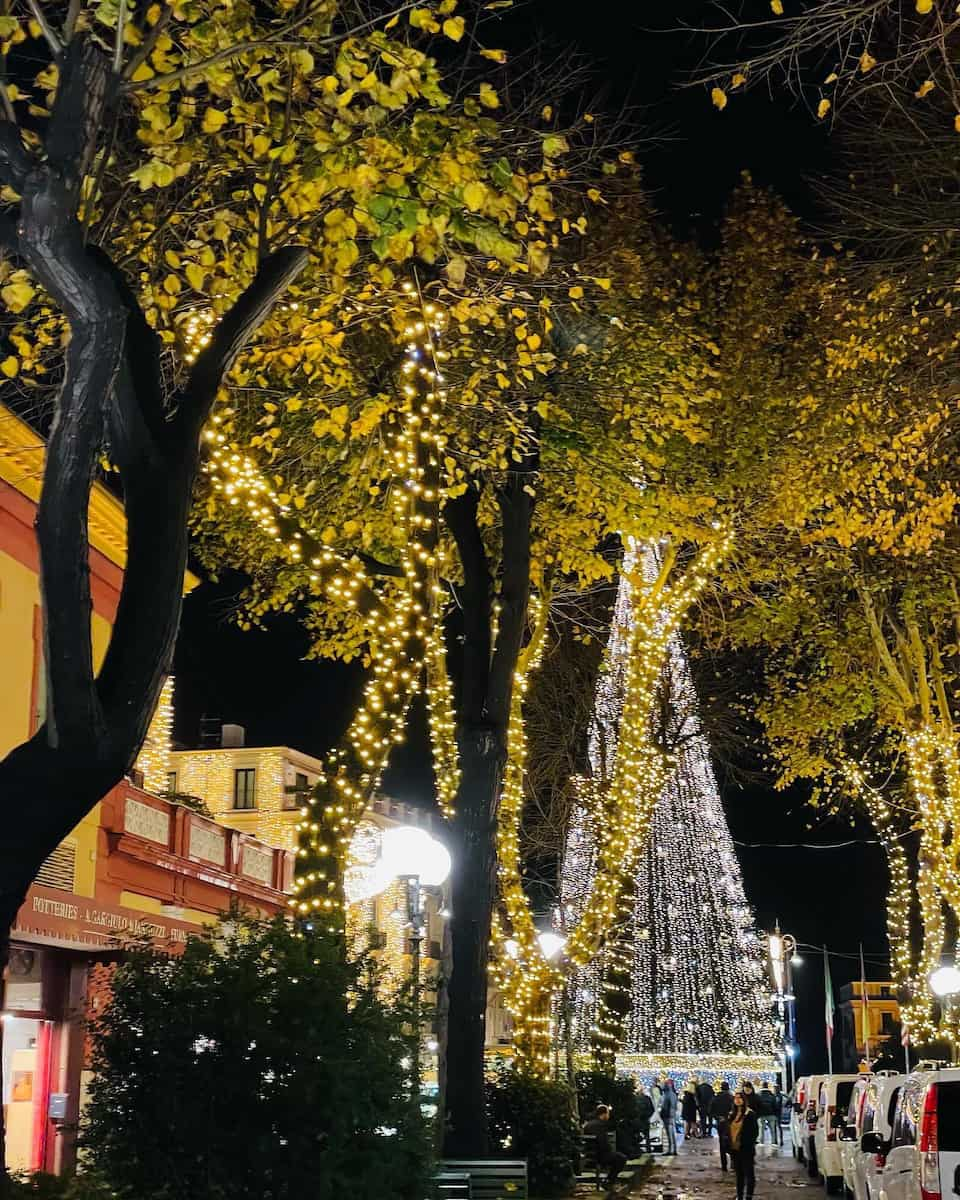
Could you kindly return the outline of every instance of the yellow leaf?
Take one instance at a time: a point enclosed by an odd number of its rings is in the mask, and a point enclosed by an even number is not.
[[[747,81],[746,76],[742,73],[738,72],[733,75],[731,81],[731,88],[735,89],[744,85]]]
[[[181,260],[179,255],[172,250],[169,249],[164,252],[164,258],[167,265],[175,269],[179,269],[181,265]]]
[[[481,56],[498,63],[502,64],[507,61],[507,52],[502,49],[488,49],[484,48],[479,51]]]
[[[328,526],[321,532],[321,541],[325,544],[331,544],[336,538],[336,530],[333,526]]]
[[[482,105],[491,109],[495,109],[499,107],[500,102],[499,97],[495,89],[488,83],[481,83],[479,89],[479,98]]]
[[[819,103],[817,109],[817,114],[818,118],[823,119],[829,113],[831,106],[831,101],[827,98],[822,98]]]
[[[25,309],[34,296],[34,289],[28,282],[15,282],[7,285],[0,290],[0,296],[7,307],[12,312],[17,313]]]
[[[185,273],[188,281],[194,290],[199,291],[203,288],[206,274],[202,267],[194,263],[188,263],[185,268]]]
[[[349,416],[349,409],[347,405],[341,405],[334,408],[330,413],[330,420],[335,424],[342,427],[346,424]]]
[[[181,286],[180,282],[177,276],[172,274],[168,274],[164,281],[163,286],[164,290],[172,296],[176,295],[180,292]]]
[[[463,285],[466,276],[467,266],[466,260],[462,257],[456,256],[449,261],[446,267],[446,273],[449,280],[454,286],[459,287]]]
[[[711,91],[711,100],[713,104],[717,109],[722,111],[726,106],[728,101],[725,91],[718,87],[714,87]]]
[[[476,181],[472,181],[465,186],[463,190],[463,199],[469,209],[474,212],[479,211],[482,207],[487,195],[487,191],[486,187],[482,182]]]
[[[838,80],[838,76],[836,72],[831,72],[823,82],[828,85],[834,83]]]
[[[545,121],[549,121],[552,119],[553,111],[552,106],[547,105],[542,109],[541,118]]]
[[[877,61],[868,51],[864,51],[859,60],[859,68],[861,72],[865,74],[877,65]]]
[[[933,0],[916,0],[916,10],[918,14],[925,15],[931,12],[933,5]]]
[[[5,358],[0,364],[0,371],[9,378],[13,378],[17,375],[19,368],[19,359],[12,355]]]
[[[957,132],[960,132],[960,114],[956,114],[954,121],[954,127]]]
[[[532,351],[535,351],[539,349],[541,344],[541,338],[539,334],[533,333],[526,339],[528,348]]]
[[[228,121],[228,114],[220,110],[213,108],[209,108],[205,111],[202,123],[202,130],[206,133],[213,133],[218,131]]]
[[[584,294],[584,289],[578,285],[570,288],[568,293],[571,299],[578,299],[582,298]]]
[[[915,94],[916,98],[921,99],[928,95],[934,88],[935,86],[934,80],[928,79],[918,88]]]
[[[782,0],[770,0],[770,7],[774,14],[778,16],[783,16],[784,10]]]
[[[384,27],[385,30],[389,30],[395,28],[399,21],[399,14],[395,14],[386,24]]]
[[[611,278],[595,278],[594,282],[605,291],[609,291],[611,287]]]
[[[444,35],[455,42],[459,42],[461,40],[465,30],[465,19],[461,16],[448,18],[444,21],[442,28]]]

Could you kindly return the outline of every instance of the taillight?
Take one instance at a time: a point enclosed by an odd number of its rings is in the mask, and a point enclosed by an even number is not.
[[[920,1186],[922,1200],[940,1200],[940,1185],[938,1147],[938,1090],[936,1084],[932,1084],[926,1089],[921,1119],[919,1148],[920,1160]]]
[[[836,1105],[828,1105],[826,1112],[826,1126],[827,1130],[826,1139],[829,1141],[835,1141],[837,1136],[837,1131],[833,1124],[833,1120],[836,1112]]]

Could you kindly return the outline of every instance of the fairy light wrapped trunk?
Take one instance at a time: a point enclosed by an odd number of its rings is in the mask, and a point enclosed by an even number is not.
[[[659,739],[667,751],[667,774],[654,808],[650,835],[621,873],[616,917],[600,954],[576,974],[570,987],[570,1028],[564,1031],[580,1053],[590,1053],[599,1068],[683,1072],[711,1065],[716,1074],[773,1068],[774,1027],[764,973],[762,945],[755,930],[715,779],[689,664],[679,634],[672,634],[661,680]],[[630,580],[621,580],[589,744],[591,778],[584,783],[568,836],[561,879],[562,923],[576,926],[594,883],[597,867],[596,805],[588,795],[608,778],[620,734],[626,649],[634,616]],[[655,555],[644,551],[643,575],[655,570]]]

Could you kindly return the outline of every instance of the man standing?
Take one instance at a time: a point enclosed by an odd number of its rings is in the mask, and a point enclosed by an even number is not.
[[[663,1081],[660,1114],[663,1122],[666,1140],[664,1152],[669,1155],[676,1155],[677,1151],[676,1132],[676,1123],[678,1099],[673,1080],[668,1077]]]
[[[730,1149],[729,1130],[729,1119],[733,1104],[733,1096],[728,1082],[725,1080],[720,1083],[720,1092],[715,1095],[711,1107],[711,1115],[717,1126],[721,1166],[723,1172],[728,1171],[728,1157]]]
[[[616,1188],[619,1174],[627,1162],[626,1156],[615,1149],[611,1142],[610,1108],[602,1104],[597,1106],[594,1117],[586,1122],[583,1127],[583,1135],[593,1138],[595,1158],[599,1165],[607,1168],[607,1192],[612,1193]]]
[[[701,1136],[706,1137],[711,1136],[712,1130],[711,1108],[715,1095],[712,1084],[705,1080],[696,1085],[696,1096]]]
[[[768,1081],[764,1081],[760,1091],[757,1095],[755,1111],[759,1119],[759,1142],[763,1145],[763,1136],[765,1131],[769,1129],[771,1145],[778,1145],[779,1123],[776,1100]]]
[[[650,1134],[650,1123],[655,1110],[653,1101],[644,1088],[643,1084],[638,1084],[636,1104],[637,1124],[639,1138],[643,1143],[647,1154],[651,1153]]]

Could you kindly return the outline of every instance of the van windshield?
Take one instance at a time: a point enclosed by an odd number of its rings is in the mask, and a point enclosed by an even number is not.
[[[938,1099],[937,1142],[939,1151],[952,1152],[960,1152],[960,1080],[950,1082],[937,1082]]]

